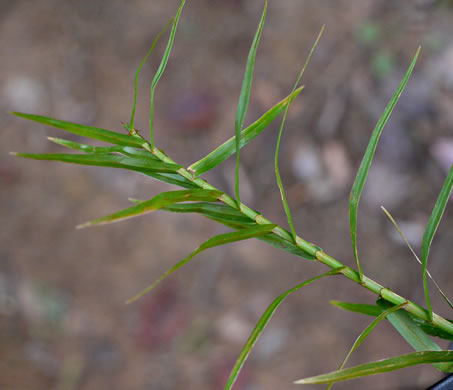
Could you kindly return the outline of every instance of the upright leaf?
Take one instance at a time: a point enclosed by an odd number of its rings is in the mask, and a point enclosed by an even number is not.
[[[260,22],[250,49],[246,66],[236,114],[235,125],[235,135],[236,157],[235,186],[235,193],[238,203],[240,203],[239,184],[239,172],[240,150],[240,141],[241,133],[247,110],[249,101],[254,68],[257,49],[263,28],[267,10],[267,0],[266,1]]]
[[[152,81],[150,92],[150,141],[152,148],[154,145],[153,127],[154,119],[154,95],[156,86],[162,75],[166,67],[170,55],[174,40],[181,12],[183,7],[185,3],[185,0],[182,0],[179,7],[176,15],[174,18],[172,27],[170,35],[167,46],[160,64]]]
[[[138,299],[155,287],[165,278],[190,261],[194,257],[201,252],[207,249],[227,244],[228,243],[240,241],[252,238],[255,238],[268,233],[272,231],[277,225],[273,224],[268,224],[264,225],[259,225],[234,232],[217,235],[207,240],[194,251],[163,274],[159,279],[132,298],[127,301],[128,304]]]
[[[12,114],[25,119],[30,120],[61,129],[74,134],[118,145],[126,146],[141,147],[147,142],[140,138],[127,135],[99,128],[56,119],[44,116],[28,114],[16,112],[9,112]]]
[[[243,348],[231,372],[224,390],[230,390],[234,384],[245,362],[254,346],[268,323],[279,306],[287,296],[307,285],[326,276],[335,275],[341,272],[346,267],[341,267],[341,268],[332,270],[305,281],[288,290],[276,298],[268,307],[259,320]]]
[[[282,201],[287,218],[292,234],[294,242],[296,242],[297,236],[294,226],[289,206],[287,201],[286,196],[280,174],[278,161],[279,155],[279,151],[284,124],[286,120],[287,115],[292,99],[290,99],[285,109],[279,132],[277,142],[274,161],[276,179],[280,192]],[[326,26],[322,26],[321,30],[316,40],[296,81],[294,85],[290,96],[292,96],[294,92],[299,84],[301,79],[315,49],[321,37],[325,27]]]
[[[130,135],[135,135],[136,131],[134,125],[135,114],[136,108],[138,89],[138,80],[139,74],[142,68],[146,61],[153,51],[158,41],[163,34],[169,27],[173,22],[173,17],[167,24],[159,33],[153,42],[151,47],[146,55],[143,59],[138,68],[135,75],[134,84],[134,95],[133,104],[129,128]]]
[[[357,230],[357,215],[359,202],[368,174],[372,161],[381,133],[391,114],[405,87],[414,67],[419,54],[420,49],[419,47],[408,69],[399,86],[389,102],[384,112],[380,118],[373,132],[361,163],[351,191],[349,203],[350,229],[354,256],[356,260],[361,281],[363,278],[363,272],[359,260],[357,249],[357,240],[356,236]]]
[[[422,262],[419,258],[410,244],[399,227],[394,219],[388,211],[382,206],[381,207],[381,208],[392,223],[398,232],[409,249],[417,261],[421,264],[422,264]],[[453,304],[434,279],[429,272],[427,268],[426,273],[434,283],[437,289],[441,295],[450,307],[451,308],[453,309]]]
[[[427,263],[431,244],[438,227],[453,187],[453,163],[452,165],[437,200],[432,212],[424,233],[422,244],[421,258],[422,264],[422,273],[425,298],[430,320],[432,320],[432,308],[430,300],[427,279]]]
[[[303,85],[295,90],[292,94],[288,96],[275,105],[264,114],[257,120],[241,132],[240,141],[240,148],[242,148],[259,135],[285,108],[290,100],[292,101],[302,90]],[[236,136],[233,136],[203,158],[189,166],[187,169],[192,172],[195,178],[219,165],[229,157],[235,153],[236,147]]]
[[[340,365],[338,369],[339,370],[343,369],[344,366],[351,355],[355,351],[378,324],[390,314],[403,307],[408,302],[404,302],[398,305],[390,307],[386,310],[381,313],[364,329],[356,340],[348,353],[343,361]],[[330,383],[326,390],[328,390],[332,387],[333,383]]]
[[[440,362],[453,362],[453,351],[424,351],[420,352],[415,352],[395,357],[385,359],[353,367],[299,380],[293,383],[298,384],[319,384],[335,382],[349,380],[371,375],[383,373],[401,369],[407,367],[423,364],[430,364]]]
[[[143,215],[163,208],[171,205],[175,203],[190,201],[209,201],[213,202],[217,201],[222,192],[220,191],[197,189],[191,190],[184,190],[165,192],[161,193],[149,200],[141,202],[133,206],[110,215],[93,220],[77,226],[77,228],[82,228],[94,225],[104,224],[116,222],[134,217],[139,215]]]

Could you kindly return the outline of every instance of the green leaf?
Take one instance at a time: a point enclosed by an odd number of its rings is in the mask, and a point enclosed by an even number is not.
[[[382,310],[378,307],[374,305],[366,304],[360,304],[354,303],[344,302],[333,300],[331,300],[330,303],[335,306],[339,308],[344,310],[358,313],[370,316],[375,316],[375,317],[379,316],[382,312]]]
[[[103,147],[93,146],[72,141],[64,139],[52,137],[47,137],[49,141],[53,142],[64,147],[74,150],[81,151],[87,153],[97,153],[101,154],[120,153],[123,151],[124,147],[120,146]]]
[[[124,146],[142,147],[147,142],[140,138],[127,135],[95,127],[60,120],[44,116],[21,113],[17,112],[10,112],[10,113],[19,117],[41,123],[50,126],[55,127],[74,134],[106,142]]]
[[[381,312],[382,314],[382,309],[375,305],[361,304],[352,303],[336,301],[330,301],[331,304],[345,310],[371,316],[377,317]],[[450,334],[423,320],[408,313],[411,317],[412,321],[428,335],[444,339],[453,341],[453,334]],[[447,321],[449,321],[453,323],[452,319]]]
[[[82,228],[94,225],[104,224],[116,222],[131,218],[139,215],[143,215],[163,208],[176,203],[190,201],[207,201],[216,202],[223,193],[220,191],[197,189],[192,190],[184,190],[165,192],[161,193],[149,200],[141,202],[136,205],[112,214],[91,221],[77,226],[77,228]]]
[[[267,9],[267,0],[266,0],[264,8],[258,28],[254,37],[248,57],[238,104],[235,121],[235,136],[236,158],[235,185],[235,193],[238,204],[240,203],[239,184],[239,172],[240,150],[240,141],[241,133],[247,110],[249,101],[256,54],[265,20]]]
[[[402,93],[405,86],[406,85],[414,67],[419,54],[420,49],[419,47],[408,69],[399,86],[389,102],[384,112],[380,118],[373,132],[361,163],[351,191],[349,203],[349,210],[351,237],[354,254],[357,264],[360,280],[363,280],[363,272],[359,260],[357,249],[357,240],[356,236],[357,232],[357,215],[359,202],[368,174],[372,161],[381,133]]]
[[[417,351],[426,351],[428,350],[439,351],[443,350],[414,322],[409,314],[404,310],[399,310],[398,312],[390,314],[387,318],[392,325],[405,340]],[[440,370],[448,372],[452,371],[453,365],[449,364],[435,364],[434,366]],[[377,302],[378,306],[385,310],[392,307],[392,305],[383,299],[378,299]]]
[[[346,267],[341,267],[341,268],[332,270],[305,281],[288,290],[276,298],[268,307],[257,323],[242,350],[231,372],[224,390],[230,390],[234,384],[240,371],[242,368],[252,349],[268,323],[279,306],[287,296],[307,285],[326,276],[335,275],[341,272]]]
[[[303,85],[288,96],[275,105],[264,114],[257,120],[241,132],[240,141],[240,149],[256,138],[283,110],[284,110],[290,100],[294,100],[302,90]],[[233,136],[203,158],[189,166],[187,169],[193,173],[195,178],[219,165],[229,157],[235,153],[236,136]]]
[[[189,204],[177,204],[164,208],[168,211],[184,213],[198,213],[210,219],[223,224],[233,229],[244,229],[248,227],[256,225],[256,222],[245,216],[238,211],[228,206],[208,203],[191,203]],[[294,244],[274,234],[267,234],[256,238],[277,248],[306,259],[311,260],[315,260],[313,256],[300,249]]]
[[[274,160],[275,173],[278,187],[280,191],[281,197],[288,223],[290,227],[294,242],[296,242],[297,236],[293,222],[289,206],[287,201],[286,196],[280,174],[279,169],[278,159],[281,140],[284,125],[289,109],[291,103],[293,99],[290,99],[285,109],[279,132],[277,142]],[[324,30],[325,26],[323,26],[316,40],[296,81],[291,92],[290,96],[292,96],[298,85],[301,79],[315,49],[321,37]]]
[[[422,268],[423,283],[426,303],[430,320],[432,320],[432,308],[430,300],[427,279],[427,265],[430,248],[433,238],[436,232],[443,214],[452,190],[453,184],[453,165],[452,165],[432,212],[424,233],[422,244],[421,256]]]
[[[394,219],[388,211],[382,206],[381,207],[381,208],[392,223],[413,255],[417,261],[421,264],[422,264],[422,262],[419,258],[410,244],[399,227]],[[426,268],[426,273],[431,279],[435,285],[437,289],[441,295],[450,307],[451,308],[453,309],[453,304],[434,279]]]
[[[138,68],[135,75],[134,84],[134,95],[133,104],[130,123],[129,128],[130,135],[135,135],[136,131],[134,127],[134,121],[136,108],[138,89],[138,80],[139,74],[146,61],[153,51],[157,43],[160,38],[165,32],[173,22],[173,17],[167,24],[159,33],[153,42],[151,47],[146,55],[143,59]]]
[[[344,366],[351,355],[363,342],[366,338],[378,324],[390,314],[403,307],[408,302],[404,302],[400,304],[389,308],[378,315],[364,330],[359,336],[356,340],[348,353],[343,361],[340,365],[338,369],[339,370],[343,369]],[[328,390],[332,387],[333,383],[330,383],[326,390]]]
[[[388,372],[401,369],[407,367],[423,364],[430,364],[440,362],[453,362],[453,351],[423,351],[419,352],[415,352],[395,357],[385,359],[369,363],[346,369],[332,372],[325,374],[307,378],[296,381],[295,384],[320,384],[348,380],[376,374]]]
[[[178,174],[172,173],[164,173],[148,172],[150,173],[145,173],[145,175],[149,176],[159,181],[171,184],[188,189],[195,189],[199,188],[196,184]]]
[[[150,143],[153,148],[154,146],[153,124],[154,122],[154,99],[155,89],[167,65],[173,44],[181,12],[183,7],[185,3],[185,0],[181,1],[181,2],[176,15],[174,19],[167,46],[160,64],[152,81],[150,92]]]
[[[52,160],[83,165],[102,166],[127,169],[137,171],[143,173],[151,173],[155,172],[170,173],[176,172],[181,166],[174,164],[170,164],[152,160],[144,159],[132,158],[119,155],[101,154],[38,154],[18,153],[12,152],[11,154],[21,157],[38,160]]]
[[[194,257],[201,252],[207,249],[227,244],[228,243],[240,241],[252,238],[255,238],[268,233],[274,229],[277,225],[273,224],[268,224],[264,225],[260,225],[248,228],[243,230],[217,235],[207,240],[194,251],[163,274],[157,281],[132,298],[127,301],[128,304],[136,300],[154,288],[165,278],[190,261]]]

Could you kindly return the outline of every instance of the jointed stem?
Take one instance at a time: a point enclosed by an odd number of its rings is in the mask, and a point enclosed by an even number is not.
[[[420,306],[404,298],[365,276],[360,282],[360,277],[358,272],[352,268],[346,266],[334,258],[325,253],[322,249],[312,244],[298,236],[294,239],[291,233],[279,226],[273,229],[273,233],[291,243],[295,244],[298,248],[311,255],[319,262],[333,269],[343,267],[345,268],[340,272],[347,278],[371,291],[377,295],[390,302],[397,305],[407,302],[404,308],[413,315],[431,323],[441,329],[453,335],[453,323],[434,313],[431,322],[428,311]],[[242,203],[238,202],[227,194],[223,193],[219,198],[221,202],[237,210],[258,224],[271,224],[272,222]],[[204,180],[193,176],[188,170],[181,168],[178,171],[179,174],[201,188],[211,190],[219,190]],[[175,164],[175,162],[159,149],[151,146],[146,140],[142,147],[151,153],[163,162]]]

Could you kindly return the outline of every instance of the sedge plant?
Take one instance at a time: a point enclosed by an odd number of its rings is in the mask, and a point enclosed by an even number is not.
[[[213,236],[172,267],[153,283],[128,301],[132,302],[151,290],[165,278],[183,266],[201,252],[211,248],[242,240],[259,239],[277,248],[307,260],[321,263],[330,269],[326,272],[298,284],[275,298],[260,318],[240,353],[224,388],[230,390],[253,347],[280,304],[291,294],[325,277],[339,275],[376,294],[375,305],[357,303],[330,301],[338,308],[374,317],[373,321],[359,336],[344,360],[335,371],[294,381],[298,384],[327,384],[329,388],[336,382],[390,371],[421,364],[430,364],[442,372],[453,373],[453,351],[442,350],[433,338],[453,340],[453,322],[433,312],[428,285],[428,260],[430,247],[453,187],[453,165],[449,172],[426,227],[420,259],[408,246],[421,265],[420,278],[425,292],[425,307],[415,303],[369,278],[364,274],[357,250],[357,223],[359,202],[380,136],[407,83],[419,55],[420,47],[416,52],[396,91],[390,100],[371,135],[351,191],[349,202],[351,241],[357,269],[346,266],[319,247],[303,239],[295,230],[279,171],[279,147],[286,116],[292,101],[301,93],[303,86],[299,86],[302,75],[323,31],[323,27],[290,94],[272,107],[257,120],[244,129],[244,121],[250,97],[256,55],[266,17],[267,0],[248,55],[234,125],[234,135],[203,158],[184,168],[155,145],[154,138],[154,99],[156,87],[167,65],[185,0],[182,0],[175,16],[158,36],[136,72],[133,106],[129,123],[124,125],[127,134],[38,115],[12,112],[16,116],[57,128],[76,135],[104,142],[110,146],[93,146],[59,138],[48,138],[53,142],[80,153],[37,154],[12,153],[20,157],[38,160],[53,160],[62,162],[95,166],[104,166],[135,171],[162,182],[173,184],[181,189],[161,193],[149,200],[130,199],[133,205],[125,209],[77,226],[81,228],[115,222],[160,210],[175,213],[198,213],[230,228],[231,232]],[[242,203],[239,194],[239,173],[240,149],[257,137],[279,114],[283,114],[275,154],[275,173],[289,227],[289,231]],[[413,348],[415,352],[344,369],[347,359],[383,319],[388,320],[399,333]],[[139,72],[145,61],[152,52],[159,37],[171,26],[169,39],[161,62],[152,81],[150,92],[149,140],[134,127]],[[219,165],[232,155],[236,155],[235,190],[234,197],[216,188],[200,176]],[[403,234],[389,212],[383,209],[404,239]],[[436,287],[451,307],[451,302],[436,283]]]

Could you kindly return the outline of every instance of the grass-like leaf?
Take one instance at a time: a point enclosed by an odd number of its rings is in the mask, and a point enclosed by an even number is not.
[[[50,160],[84,165],[97,166],[102,166],[132,170],[144,173],[162,172],[163,173],[175,173],[181,166],[174,164],[165,163],[148,159],[133,158],[119,155],[105,154],[39,154],[19,153],[11,152],[11,154],[21,157],[38,160]]]
[[[9,112],[12,114],[25,119],[30,120],[61,129],[62,130],[78,135],[118,145],[126,146],[141,147],[146,141],[140,138],[127,135],[99,128],[75,123],[56,119],[44,116],[28,114],[16,112]]]
[[[413,320],[409,313],[403,310],[400,310],[387,316],[387,318],[392,325],[405,340],[417,351],[425,351],[429,350],[434,351],[440,351],[443,349],[429,337]],[[453,364],[433,364],[438,369],[447,372],[451,372],[453,368]],[[382,299],[378,299],[376,304],[384,310],[387,310],[394,306]]]
[[[361,282],[363,279],[363,272],[360,263],[357,250],[357,215],[359,202],[368,174],[372,161],[381,133],[402,93],[405,86],[406,85],[414,67],[419,54],[420,49],[419,47],[408,69],[399,86],[392,97],[379,120],[373,132],[361,163],[351,191],[349,203],[349,210],[351,237],[354,255],[356,261]]]
[[[296,242],[297,234],[293,223],[291,214],[284,189],[279,170],[279,166],[278,162],[280,145],[284,126],[289,109],[291,103],[293,99],[291,98],[286,106],[280,128],[277,141],[274,162],[276,180],[280,191],[281,197],[288,223],[290,227],[294,242]],[[290,95],[291,97],[299,84],[301,79],[318,43],[323,33],[325,26],[322,26],[321,30],[312,48],[300,73],[294,85]]]
[[[295,90],[292,94],[288,96],[275,105],[264,114],[257,120],[241,132],[239,143],[240,149],[257,137],[285,108],[290,100],[294,100],[302,90],[303,85]],[[193,173],[195,177],[197,177],[206,172],[219,165],[229,157],[235,153],[236,149],[236,136],[233,136],[203,158],[189,166],[187,169]]]
[[[160,64],[152,81],[150,91],[150,116],[149,120],[150,130],[150,143],[153,148],[154,145],[153,125],[154,121],[154,99],[155,89],[167,65],[173,44],[180,16],[186,0],[182,0],[173,21],[172,27],[166,49]]]
[[[129,125],[129,129],[130,135],[135,135],[136,131],[134,125],[134,123],[136,108],[138,89],[138,80],[139,74],[146,61],[153,51],[157,43],[160,38],[166,31],[173,22],[175,20],[172,18],[167,24],[159,33],[153,42],[151,47],[146,55],[143,59],[138,68],[135,74],[134,85],[134,96],[131,117]]]
[[[104,224],[116,222],[131,218],[139,215],[143,215],[163,208],[176,203],[190,201],[205,201],[216,202],[223,193],[220,191],[197,189],[192,190],[184,190],[165,192],[159,194],[149,200],[141,202],[136,205],[104,217],[99,218],[77,226],[77,228],[82,228],[94,225]]]
[[[363,304],[359,304],[346,302],[334,301],[330,301],[330,303],[337,307],[345,310],[362,314],[376,317],[382,313],[383,309],[375,305]],[[408,313],[415,325],[422,329],[425,333],[431,336],[436,337],[447,340],[453,341],[453,334],[448,333],[441,329],[423,320]],[[452,319],[447,321],[449,321],[453,323]]]
[[[319,384],[342,381],[354,379],[366,376],[388,372],[412,366],[423,364],[430,364],[440,362],[453,362],[453,351],[420,351],[398,356],[377,361],[342,370],[303,379],[293,382],[296,384]]]
[[[255,238],[268,233],[272,231],[277,225],[273,224],[267,224],[265,225],[259,225],[242,230],[223,234],[217,235],[207,240],[194,251],[187,256],[187,257],[180,261],[167,271],[154,283],[132,298],[127,301],[128,304],[138,299],[158,285],[162,280],[180,268],[201,252],[207,249],[223,245],[234,242]]]
[[[288,295],[326,276],[339,274],[345,267],[340,267],[342,268],[332,270],[305,281],[288,290],[276,298],[268,307],[257,323],[242,350],[231,372],[228,380],[224,390],[230,390],[234,384],[245,362],[254,346],[278,307]]]
[[[431,244],[438,227],[453,187],[453,165],[452,165],[434,207],[424,233],[422,244],[421,256],[423,284],[424,288],[425,298],[430,320],[432,320],[432,308],[430,300],[427,279],[427,263]]]
[[[240,203],[239,184],[239,173],[240,151],[240,141],[241,133],[247,110],[249,101],[255,61],[257,50],[265,20],[267,9],[267,0],[266,0],[264,8],[258,28],[254,37],[247,61],[241,90],[235,120],[235,136],[236,158],[235,185],[235,193],[238,204]]]
[[[344,302],[333,300],[331,300],[330,303],[335,306],[339,308],[344,310],[358,313],[370,316],[375,316],[375,317],[379,316],[382,312],[382,310],[378,307],[374,305],[366,304],[360,304],[354,303]]]
[[[175,204],[164,208],[165,210],[174,212],[187,213],[198,213],[210,219],[223,224],[233,229],[244,229],[255,225],[255,222],[238,211],[228,206],[218,204],[206,203]],[[287,252],[309,260],[315,260],[313,256],[300,249],[294,244],[274,234],[268,234],[256,238],[270,245]]]
[[[343,361],[340,365],[338,369],[339,370],[343,369],[344,366],[351,355],[363,342],[377,325],[390,314],[398,310],[408,303],[404,302],[398,305],[390,307],[386,310],[382,312],[364,329],[356,340],[348,353]],[[326,390],[329,390],[333,385],[333,383],[330,383]]]
[[[47,137],[49,141],[70,149],[80,151],[87,153],[100,154],[121,153],[125,147],[121,146],[114,146],[106,147],[94,146],[80,143],[64,139],[52,137]]]
[[[422,264],[422,262],[419,258],[410,244],[406,238],[396,222],[390,213],[382,206],[381,207],[381,208],[392,223],[398,232],[409,249],[417,261],[421,264]],[[441,295],[450,307],[451,308],[453,309],[453,304],[434,279],[426,268],[426,273],[428,277],[432,280],[437,289]]]

